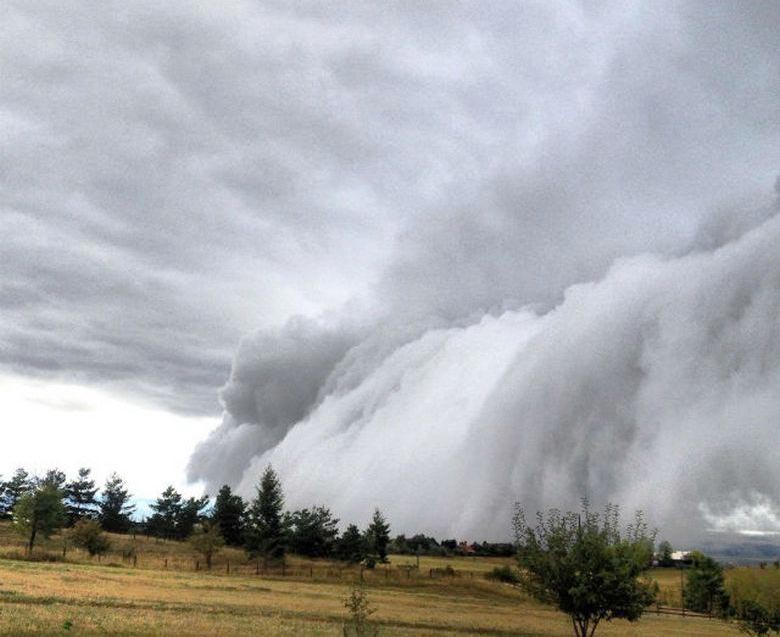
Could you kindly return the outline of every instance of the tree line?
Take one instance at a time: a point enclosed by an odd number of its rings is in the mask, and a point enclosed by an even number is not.
[[[69,481],[60,469],[49,470],[42,477],[32,476],[21,467],[6,481],[0,481],[0,519],[12,519],[18,503],[23,505],[17,512],[18,528],[27,534],[29,551],[39,535],[45,536],[62,527],[88,528],[93,536],[99,529],[116,533],[132,532],[169,540],[185,540],[199,532],[198,546],[211,546],[215,552],[222,545],[243,548],[253,558],[263,557],[264,562],[278,560],[287,551],[309,557],[333,558],[352,563],[362,562],[369,566],[385,561],[388,553],[430,556],[466,555],[483,556],[509,556],[515,552],[512,543],[468,543],[449,539],[439,541],[423,534],[390,536],[390,526],[381,511],[375,510],[370,525],[362,530],[352,523],[339,533],[339,521],[325,505],[318,505],[293,511],[285,511],[283,490],[277,473],[269,465],[260,478],[254,498],[246,501],[224,484],[213,501],[208,496],[184,498],[173,486],[167,487],[150,506],[152,513],[141,521],[132,520],[136,509],[126,483],[116,474],[110,475],[101,491],[92,478],[90,468],[80,468],[76,478]],[[100,548],[104,544],[94,541],[95,547]],[[91,526],[78,523],[93,522]]]
[[[23,468],[18,469],[8,481],[0,481],[0,518],[13,520],[16,527],[26,538],[28,551],[32,552],[36,541],[64,527],[73,527],[72,538],[92,554],[103,552],[109,547],[106,538],[99,537],[101,531],[124,533],[131,531],[165,539],[190,540],[194,548],[205,556],[209,567],[212,555],[223,545],[243,548],[251,558],[262,558],[265,564],[280,561],[288,551],[310,557],[334,558],[353,563],[362,562],[369,566],[386,561],[390,542],[390,526],[380,510],[375,509],[370,525],[363,531],[352,523],[340,534],[337,520],[326,506],[315,506],[290,512],[285,510],[281,482],[270,464],[262,475],[253,500],[246,502],[226,485],[221,488],[212,507],[209,496],[185,498],[171,485],[150,505],[152,514],[140,522],[132,520],[135,509],[131,495],[122,478],[115,474],[109,476],[101,492],[92,478],[90,468],[81,468],[74,480],[68,481],[65,473],[57,469],[48,470],[43,476],[32,476]]]
[[[30,553],[38,536],[46,537],[63,526],[73,527],[68,536],[92,555],[107,551],[108,541],[102,531],[125,532],[131,529],[166,539],[189,540],[193,549],[203,555],[209,568],[214,554],[225,544],[243,548],[251,559],[262,559],[265,565],[283,560],[287,551],[308,557],[337,559],[370,567],[386,561],[389,550],[408,552],[437,551],[461,546],[453,540],[437,541],[422,535],[390,539],[390,525],[378,508],[365,531],[352,524],[339,534],[339,522],[324,505],[287,512],[281,482],[270,464],[261,475],[254,498],[246,502],[226,485],[221,488],[211,508],[209,497],[184,498],[171,485],[151,504],[152,515],[140,523],[134,522],[132,498],[122,479],[113,473],[107,480],[100,495],[88,468],[79,469],[77,478],[69,482],[63,472],[53,468],[40,478],[19,468],[9,480],[0,482],[0,517],[9,518],[26,538]],[[655,599],[658,586],[644,575],[653,565],[656,532],[648,529],[640,511],[626,528],[620,526],[617,506],[608,505],[602,514],[593,512],[585,501],[580,513],[552,510],[546,515],[538,512],[535,525],[527,522],[524,511],[518,505],[513,521],[518,572],[505,567],[501,578],[520,586],[537,600],[552,604],[570,616],[575,637],[592,637],[601,622],[620,618],[635,622]],[[693,552],[684,593],[685,607],[736,619],[744,632],[758,636],[780,631],[780,609],[765,606],[760,599],[740,599],[735,603],[725,590],[722,566],[708,556]],[[658,563],[671,563],[671,544],[662,541]],[[503,545],[484,545],[485,550],[502,550]]]

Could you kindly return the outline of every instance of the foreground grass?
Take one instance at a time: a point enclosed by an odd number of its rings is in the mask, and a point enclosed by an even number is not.
[[[0,560],[0,635],[182,635],[341,635],[345,612],[341,603],[350,587],[346,584],[234,575],[156,571],[99,565],[42,563]],[[566,617],[530,601],[512,588],[476,578],[465,580],[438,580],[417,585],[369,585],[368,593],[384,636],[435,635],[568,635],[570,631]],[[650,615],[637,624],[617,623],[600,628],[600,634],[648,636],[655,635],[708,636],[736,634],[735,628],[710,620]]]
[[[346,614],[343,603],[353,582],[360,578],[360,570],[333,563],[290,557],[284,577],[279,572],[256,575],[257,564],[247,562],[243,552],[229,549],[218,555],[213,572],[194,571],[196,557],[185,543],[167,542],[141,537],[112,536],[112,553],[99,562],[68,546],[64,536],[42,542],[36,558],[60,560],[54,563],[22,560],[23,542],[6,523],[0,523],[0,636],[99,635],[140,636],[233,636],[264,635],[341,636]],[[381,635],[388,637],[467,635],[565,636],[572,633],[566,616],[534,603],[513,587],[484,579],[485,574],[497,566],[514,563],[507,558],[420,558],[418,570],[415,557],[393,555],[391,566],[362,574]],[[617,622],[600,627],[597,634],[645,637],[713,637],[739,634],[735,627],[713,620],[648,614],[638,623]],[[663,605],[679,605],[679,571],[660,570],[653,573],[660,586]],[[135,566],[122,555],[132,547],[138,556]],[[456,577],[442,575],[447,566],[455,571]]]

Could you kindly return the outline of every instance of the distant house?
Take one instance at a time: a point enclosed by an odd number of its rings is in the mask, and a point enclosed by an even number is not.
[[[673,551],[671,554],[671,558],[676,566],[686,565],[690,565],[692,562],[691,551]]]
[[[472,555],[476,553],[475,546],[471,545],[464,541],[463,541],[458,544],[458,548],[459,552],[463,555]]]

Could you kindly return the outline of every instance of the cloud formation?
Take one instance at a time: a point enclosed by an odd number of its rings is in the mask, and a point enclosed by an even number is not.
[[[685,304],[710,285],[685,271],[701,291],[678,292],[671,271],[714,268],[721,250],[734,250],[752,231],[770,235],[773,208],[766,198],[780,166],[780,61],[776,44],[780,10],[774,2],[557,2],[340,4],[338,13],[321,3],[240,2],[212,8],[196,2],[114,4],[10,3],[2,24],[0,119],[2,134],[0,364],[5,371],[105,385],[186,414],[219,412],[216,388],[222,385],[223,424],[192,458],[191,476],[249,486],[260,461],[277,457],[287,480],[298,480],[282,458],[331,448],[300,439],[303,430],[341,431],[353,417],[376,423],[378,412],[405,396],[411,420],[395,424],[460,456],[446,431],[414,420],[414,401],[395,365],[444,384],[429,389],[443,414],[446,394],[476,420],[460,432],[484,431],[477,448],[501,443],[516,408],[498,396],[504,383],[533,402],[514,375],[524,355],[541,357],[553,369],[554,352],[541,352],[540,338],[577,343],[578,324],[568,313],[590,311],[582,326],[601,316],[591,301],[572,302],[584,289],[603,290],[627,349],[588,358],[588,371],[564,370],[574,385],[588,375],[604,400],[546,397],[569,414],[548,413],[550,431],[575,429],[574,415],[585,406],[616,424],[628,418],[608,410],[631,409],[645,385],[627,366],[646,335],[632,335],[620,309],[637,294],[618,284],[621,267],[651,288],[643,304],[666,298]],[[469,530],[471,517],[498,507],[495,492],[475,490],[459,524]],[[443,453],[425,461],[441,468],[436,481],[462,485],[464,467]],[[343,503],[342,515],[355,514],[374,487],[368,478],[364,495]],[[455,349],[464,378],[453,388],[448,346]],[[580,478],[590,464],[575,455],[560,461]],[[300,500],[328,495],[295,481]],[[619,468],[596,483],[607,492]]]

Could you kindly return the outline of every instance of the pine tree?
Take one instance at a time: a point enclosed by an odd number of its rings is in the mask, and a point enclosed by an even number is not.
[[[114,472],[107,480],[98,504],[99,510],[99,520],[103,529],[110,532],[121,533],[127,532],[132,523],[130,517],[135,512],[135,506],[130,504],[131,496],[125,486],[124,481]]]
[[[66,478],[66,474],[62,471],[56,468],[47,471],[43,478],[36,481],[40,485],[51,486],[58,490],[64,497]]]
[[[4,518],[10,518],[14,507],[21,496],[32,490],[33,484],[28,472],[22,468],[18,468],[11,479],[3,484],[4,488],[2,514]]]
[[[241,546],[244,542],[244,518],[246,506],[242,498],[232,493],[229,485],[224,485],[220,490],[216,498],[213,514],[213,520],[218,526],[226,544],[230,546]]]
[[[147,521],[146,529],[148,534],[161,538],[170,539],[176,537],[176,524],[181,512],[183,506],[181,494],[176,491],[172,485],[166,488],[163,492],[150,507],[155,512]]]
[[[174,534],[176,538],[182,540],[187,538],[192,534],[196,524],[202,521],[205,517],[202,512],[209,505],[210,499],[205,495],[200,498],[190,498],[183,500],[178,514],[175,520],[175,527]]]
[[[78,478],[70,482],[65,485],[66,501],[66,507],[70,526],[72,526],[78,521],[84,519],[94,519],[97,514],[96,508],[97,504],[96,495],[98,490],[93,479],[90,478],[91,469],[87,468],[80,468],[78,472]]]
[[[247,533],[246,549],[252,556],[263,556],[265,562],[281,559],[285,553],[285,535],[283,521],[283,514],[284,498],[280,481],[272,467],[268,464],[261,478],[260,484],[257,489],[257,495],[251,504],[248,514],[249,522]]]
[[[372,521],[367,530],[366,535],[370,552],[374,554],[383,563],[387,561],[387,549],[390,539],[390,526],[385,519],[381,511],[377,508],[374,513]]]
[[[359,563],[365,558],[366,550],[366,546],[364,536],[356,525],[350,524],[338,540],[336,546],[336,555],[338,559],[351,563]]]
[[[338,519],[334,518],[329,509],[323,506],[316,506],[311,509],[305,509],[299,510],[285,517],[286,521],[285,526],[288,532],[289,544],[290,551],[296,554],[311,557],[329,557],[333,553],[338,533]]]

